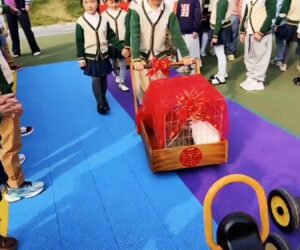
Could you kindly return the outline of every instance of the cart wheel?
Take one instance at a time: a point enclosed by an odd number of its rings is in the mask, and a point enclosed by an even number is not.
[[[279,228],[285,231],[290,231],[294,229],[298,229],[300,226],[300,208],[299,203],[296,198],[295,198],[284,189],[275,189],[270,192],[268,198],[268,204],[272,219]]]
[[[289,245],[286,240],[279,235],[274,233],[275,234],[270,234],[266,241],[265,246],[265,250],[289,250],[291,249]]]

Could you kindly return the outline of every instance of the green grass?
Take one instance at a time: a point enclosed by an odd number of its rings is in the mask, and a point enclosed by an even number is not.
[[[40,26],[75,21],[79,17],[82,12],[82,8],[79,0],[34,0],[32,6],[30,13],[30,17],[32,26]]]
[[[72,16],[74,17],[78,17],[83,13],[83,9],[80,4],[80,1],[78,0],[64,0],[64,1],[66,8],[67,12]]]

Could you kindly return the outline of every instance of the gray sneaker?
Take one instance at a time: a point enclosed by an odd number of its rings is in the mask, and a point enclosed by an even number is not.
[[[21,187],[17,188],[11,188],[7,187],[6,193],[4,195],[4,199],[9,202],[14,202],[19,200],[23,198],[30,198],[35,196],[41,193],[44,189],[44,183],[42,182],[34,182],[24,181],[24,182]]]

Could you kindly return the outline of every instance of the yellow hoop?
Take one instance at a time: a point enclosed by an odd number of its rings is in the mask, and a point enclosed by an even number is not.
[[[9,209],[9,205],[7,201],[4,200],[4,197],[1,202],[0,200],[0,212],[1,210],[0,217],[0,235],[5,236],[7,236],[8,226]]]
[[[214,183],[207,193],[205,197],[204,204],[204,220],[205,230],[206,242],[208,246],[211,250],[222,250],[222,248],[214,242],[213,237],[212,211],[211,207],[214,199],[218,192],[224,187],[230,184],[235,183],[243,183],[251,187],[255,192],[258,200],[261,222],[261,227],[260,238],[264,243],[269,234],[269,219],[267,202],[265,193],[263,188],[258,182],[251,178],[247,176],[238,174],[233,175],[225,176]]]

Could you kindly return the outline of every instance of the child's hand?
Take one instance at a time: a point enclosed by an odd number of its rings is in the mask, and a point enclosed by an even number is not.
[[[278,32],[279,30],[279,25],[275,25],[274,28],[274,32]]]
[[[16,14],[18,17],[21,13],[20,10],[14,7],[10,7],[10,10],[12,14]]]
[[[254,39],[258,42],[260,42],[262,40],[263,36],[261,34],[257,33],[256,32],[253,36]]]
[[[192,63],[192,58],[190,57],[185,57],[187,58],[183,58],[183,63],[185,66],[193,64]]]
[[[86,61],[84,60],[79,60],[78,63],[79,61],[80,68],[82,68],[86,67]]]
[[[3,37],[7,38],[9,36],[9,32],[6,30],[4,30],[3,34],[2,32]]]
[[[193,32],[192,35],[193,39],[196,39],[198,37],[198,33],[197,32]]]
[[[28,13],[30,10],[30,5],[25,5],[25,9]]]
[[[218,38],[214,37],[213,39],[212,37],[211,46],[211,47],[215,46],[217,44],[218,40]]]
[[[239,38],[241,43],[244,44],[245,40],[245,34],[243,33],[241,33]]]
[[[145,62],[143,61],[137,61],[133,63],[134,69],[135,70],[140,71],[144,69]]]
[[[126,48],[124,48],[121,53],[123,57],[127,58],[128,57],[130,56],[130,49]]]

